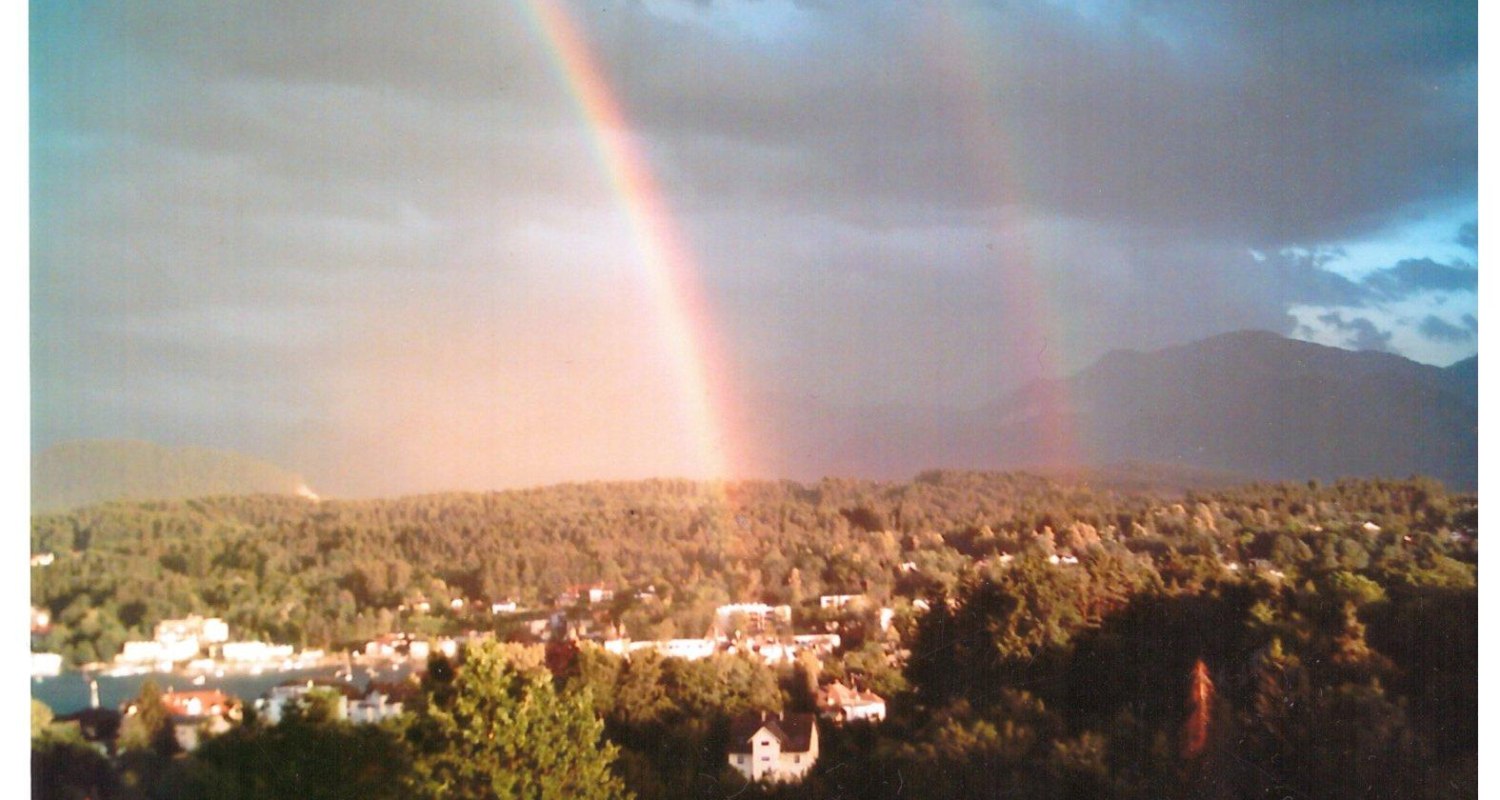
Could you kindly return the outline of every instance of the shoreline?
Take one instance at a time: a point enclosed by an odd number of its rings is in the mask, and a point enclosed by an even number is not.
[[[154,680],[164,691],[222,691],[250,703],[271,688],[292,679],[341,679],[363,690],[373,681],[403,680],[420,671],[412,659],[371,658],[349,659],[326,657],[321,659],[285,664],[251,665],[205,671],[179,668],[163,672],[152,668],[124,673],[67,668],[54,676],[33,676],[30,681],[32,698],[43,702],[57,715],[70,714],[92,707],[91,683],[97,683],[100,708],[116,708],[137,695],[146,680]]]

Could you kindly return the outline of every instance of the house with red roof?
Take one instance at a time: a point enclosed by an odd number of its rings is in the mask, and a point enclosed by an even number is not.
[[[194,751],[204,737],[218,735],[228,730],[242,719],[242,704],[237,698],[216,690],[168,691],[161,694],[161,701],[168,712],[175,737],[179,746],[187,752]],[[124,716],[128,717],[139,712],[138,702],[132,702],[125,707]]]
[[[836,722],[859,721],[878,722],[886,718],[886,700],[871,691],[848,687],[838,681],[818,690],[817,707],[821,715]]]

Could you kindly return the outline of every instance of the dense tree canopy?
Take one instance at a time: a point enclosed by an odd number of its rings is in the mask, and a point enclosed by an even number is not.
[[[654,588],[648,600],[621,592],[609,610],[637,638],[702,635],[716,605],[733,600],[803,603],[825,593],[864,593],[881,602],[951,593],[962,576],[1008,554],[1071,554],[1102,563],[1089,574],[1097,584],[1085,616],[1107,613],[1131,587],[1100,571],[1134,572],[1132,556],[1149,556],[1165,582],[1191,581],[1210,564],[1266,558],[1292,579],[1335,568],[1407,585],[1472,585],[1477,512],[1472,498],[1450,495],[1434,482],[1349,481],[1326,486],[1262,485],[1169,498],[1060,484],[1024,475],[937,472],[900,484],[828,479],[810,487],[785,482],[733,484],[725,490],[684,481],[570,485],[505,493],[436,495],[392,500],[314,502],[287,497],[250,497],[107,505],[32,519],[32,551],[56,553],[54,564],[33,569],[32,602],[52,612],[53,630],[37,644],[77,664],[112,658],[127,638],[148,638],[158,620],[209,610],[226,618],[237,636],[329,648],[398,629],[431,631],[495,626],[481,603],[458,615],[427,618],[412,610],[418,597],[443,610],[450,599],[518,600],[523,607],[546,605],[568,585],[602,582],[617,588]]]
[[[269,497],[110,505],[33,520],[32,548],[58,554],[54,564],[33,570],[33,602],[53,612],[54,628],[36,642],[77,662],[112,656],[126,637],[148,637],[156,620],[198,611],[224,615],[242,636],[335,646],[388,630],[494,632],[496,641],[471,647],[460,667],[436,661],[423,698],[400,725],[360,729],[308,717],[277,731],[247,726],[184,758],[135,730],[114,771],[81,781],[112,797],[275,796],[326,774],[377,797],[391,787],[424,796],[548,796],[591,791],[538,777],[544,768],[587,777],[604,796],[969,797],[1472,797],[1477,773],[1477,500],[1424,480],[1257,485],[1168,496],[1056,483],[1029,476],[943,472],[900,484],[829,480],[818,484],[748,483],[722,488],[668,481],[323,504]],[[840,630],[845,643],[833,656],[773,669],[727,653],[691,662],[638,653],[628,661],[584,642],[542,650],[498,643],[527,638],[514,617],[491,616],[486,608],[446,611],[448,599],[512,599],[543,608],[566,586],[601,582],[616,590],[615,599],[569,612],[640,638],[702,635],[722,602],[789,602],[797,629]],[[824,754],[802,785],[748,786],[725,763],[728,718],[745,709],[809,708],[819,678],[861,683],[887,696],[891,715],[881,726],[823,727]],[[281,773],[266,762],[337,752],[375,754]],[[54,777],[71,752],[38,741],[32,758]],[[873,602],[864,610],[818,608],[818,595],[861,594]],[[602,741],[591,759],[558,743]],[[895,610],[885,632],[872,609]],[[430,600],[434,612],[415,612],[414,599]]]
[[[495,642],[480,642],[468,648],[462,668],[456,671],[438,663],[429,670],[426,688],[403,735],[415,759],[409,780],[412,796],[445,799],[613,800],[626,797],[622,782],[610,769],[618,748],[602,739],[603,723],[597,719],[589,696],[585,692],[557,693],[547,672],[519,664]]]

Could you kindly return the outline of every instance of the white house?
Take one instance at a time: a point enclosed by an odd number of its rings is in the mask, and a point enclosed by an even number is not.
[[[155,641],[134,640],[124,642],[121,653],[116,658],[117,662],[142,663],[155,663],[162,660],[162,645]]]
[[[627,647],[627,653],[633,653],[640,650],[651,649],[666,657],[680,658],[686,660],[695,660],[710,657],[716,650],[716,643],[709,639],[673,639],[661,641],[650,641],[632,642]]]
[[[224,642],[228,639],[228,626],[221,618],[206,618],[192,614],[188,618],[163,620],[155,626],[154,638],[165,645],[177,642],[192,640],[196,646],[199,642],[212,644]]]
[[[614,598],[614,591],[601,585],[597,584],[586,589],[589,604],[595,604],[612,601]]]
[[[781,714],[761,711],[744,714],[731,721],[728,754],[728,764],[751,781],[800,781],[815,763],[818,756],[818,733],[813,715],[793,713]]]
[[[280,724],[288,704],[303,699],[316,688],[329,689],[337,693],[334,712],[337,719],[347,719],[349,715],[349,700],[343,687],[337,687],[309,679],[304,681],[288,681],[273,687],[256,703],[257,708],[271,724]]]
[[[717,607],[715,614],[715,624],[720,630],[728,632],[731,621],[735,614],[742,615],[747,628],[752,632],[759,632],[775,622],[791,624],[791,607],[787,605],[772,606],[762,603],[736,603]]]
[[[372,687],[362,698],[352,701],[348,705],[348,720],[358,724],[373,724],[401,714],[403,710],[403,703],[392,699],[388,694]]]
[[[852,721],[880,721],[886,718],[886,701],[872,691],[862,691],[848,687],[837,681],[824,688],[819,690],[817,701],[819,713],[828,718],[839,722]]]
[[[841,638],[839,634],[799,634],[793,636],[793,642],[797,647],[810,650],[819,655],[830,655],[841,646]]]
[[[156,625],[152,641],[127,641],[116,661],[123,664],[158,665],[188,661],[198,655],[202,645],[224,642],[228,637],[228,625],[221,619],[192,615],[186,618],[163,620]]]
[[[385,633],[366,643],[364,650],[366,656],[374,657],[391,658],[401,654],[401,652],[409,647],[410,636],[400,633]]]
[[[213,644],[222,643],[229,639],[229,627],[224,620],[217,618],[208,618],[203,621],[199,637],[200,641]]]
[[[60,675],[62,664],[62,655],[55,653],[31,652],[31,676],[36,677],[54,677]]]
[[[292,645],[273,645],[263,642],[246,641],[248,642],[227,642],[223,644],[221,652],[224,660],[234,662],[264,662],[289,658],[293,655],[294,649]]]
[[[175,737],[179,746],[184,750],[190,752],[196,749],[204,734],[217,735],[226,731],[241,719],[241,705],[238,699],[215,690],[179,692],[168,691],[161,695],[161,701],[168,711]],[[126,717],[139,712],[139,705],[133,702],[125,712]]]
[[[268,690],[262,698],[256,702],[257,709],[261,711],[270,723],[277,724],[282,720],[287,704],[304,698],[315,689],[329,691],[335,694],[334,711],[335,718],[342,720],[353,718],[355,705],[361,701],[357,692],[345,683],[323,679],[303,679],[286,681]]]
[[[847,608],[856,608],[864,603],[864,596],[856,594],[842,594],[838,595],[824,595],[819,598],[820,609],[825,610]]]
[[[752,650],[764,663],[772,665],[781,664],[794,664],[798,647],[793,644],[785,644],[773,641],[768,641],[757,646]]]
[[[666,647],[660,648],[661,654],[678,659],[703,659],[714,654],[715,643],[711,639],[667,639]]]
[[[165,642],[158,641],[128,641],[124,643],[122,651],[116,658],[116,663],[142,665],[162,665],[190,660],[199,653],[198,641],[194,638]]]

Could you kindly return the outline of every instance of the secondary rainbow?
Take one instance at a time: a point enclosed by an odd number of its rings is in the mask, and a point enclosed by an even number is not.
[[[1016,149],[1004,140],[1007,121],[997,98],[992,97],[992,45],[979,39],[992,23],[981,9],[955,0],[924,7],[930,16],[932,41],[927,48],[938,80],[953,80],[960,100],[955,136],[969,146],[966,158],[978,179],[985,181],[982,199],[991,218],[992,246],[1002,268],[1003,313],[1019,323],[1026,335],[1005,354],[1012,360],[1035,363],[1045,380],[1036,384],[1028,403],[1036,413],[1029,418],[1037,446],[1032,458],[1041,465],[1072,465],[1082,463],[1081,438],[1071,394],[1065,381],[1044,378],[1062,376],[1062,358],[1068,346],[1068,310],[1060,308],[1038,266],[1036,247],[1027,234],[1025,221],[1017,211],[1024,197],[1011,158]]]
[[[726,363],[713,337],[712,314],[697,279],[698,268],[629,123],[582,31],[559,0],[523,0],[522,5],[589,127],[602,166],[627,217],[640,258],[663,344],[668,350],[678,391],[678,414],[693,442],[699,477],[722,479],[736,477],[735,467],[744,465],[731,448],[723,413],[734,397],[727,385]]]

